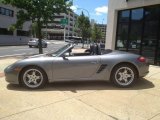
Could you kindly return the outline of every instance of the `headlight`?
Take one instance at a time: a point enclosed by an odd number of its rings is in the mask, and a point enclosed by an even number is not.
[[[16,67],[15,66],[14,71],[19,72],[20,72],[22,68],[20,67]]]
[[[6,70],[10,70],[14,71],[19,72],[22,68],[14,64],[11,65],[6,68]]]

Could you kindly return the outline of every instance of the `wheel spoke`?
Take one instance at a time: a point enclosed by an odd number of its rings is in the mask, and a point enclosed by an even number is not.
[[[28,83],[31,83],[32,81],[33,80],[29,79]]]
[[[117,80],[122,81],[123,80],[122,76]]]
[[[35,71],[34,72],[33,70],[32,75],[35,75]]]
[[[28,74],[25,76],[29,78],[28,79],[32,78],[30,77],[32,76]]]
[[[126,77],[128,78],[133,76],[131,74],[127,74]]]
[[[37,85],[37,81],[35,80],[32,82],[36,85]]]
[[[41,79],[41,76],[35,76],[36,81],[37,79]]]
[[[125,66],[124,70],[125,68],[124,73],[125,74],[127,74],[127,68]]]
[[[127,83],[128,82],[127,78],[124,78],[125,83]]]

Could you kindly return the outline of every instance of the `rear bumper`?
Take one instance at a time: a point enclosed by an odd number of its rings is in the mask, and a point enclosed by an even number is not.
[[[145,77],[149,72],[149,64],[147,63],[140,65],[139,72],[139,77]]]
[[[144,77],[150,72],[148,71],[140,75],[140,77]]]

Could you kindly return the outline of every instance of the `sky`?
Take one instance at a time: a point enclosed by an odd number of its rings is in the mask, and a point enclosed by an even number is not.
[[[96,23],[102,24],[106,24],[107,22],[108,6],[108,0],[73,0],[73,6],[70,8],[74,10],[74,12],[78,14],[79,16],[83,10],[83,13],[91,19],[93,19],[97,22]]]

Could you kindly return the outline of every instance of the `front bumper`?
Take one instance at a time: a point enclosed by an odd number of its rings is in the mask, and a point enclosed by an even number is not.
[[[14,70],[9,68],[8,66],[4,71],[5,75],[5,80],[9,83],[15,84],[19,84],[18,76],[18,72],[14,71]]]

